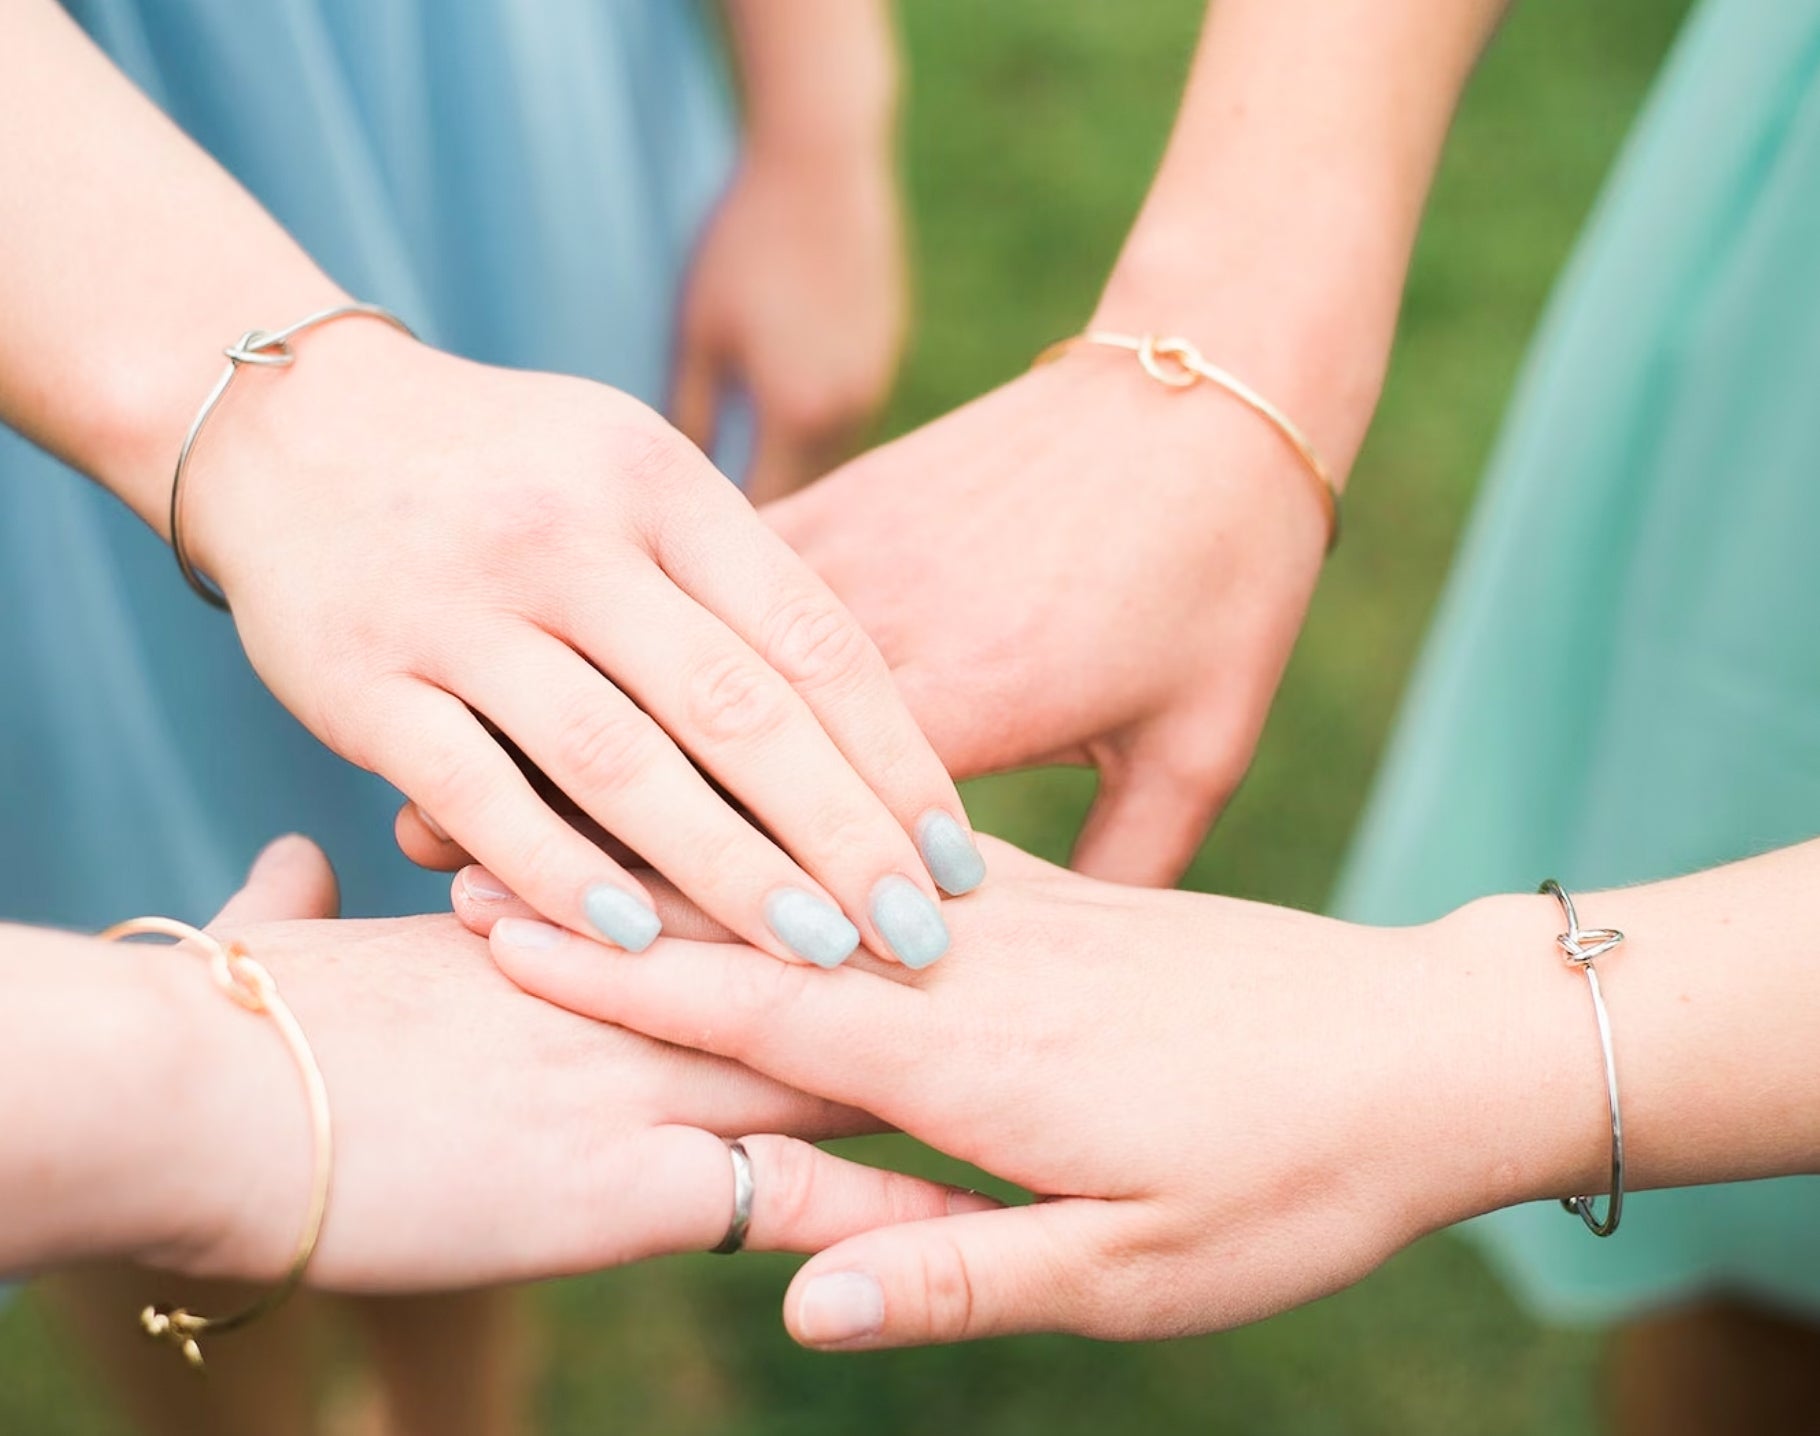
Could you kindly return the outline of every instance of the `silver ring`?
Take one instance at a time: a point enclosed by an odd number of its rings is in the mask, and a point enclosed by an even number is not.
[[[749,1154],[740,1141],[729,1141],[726,1145],[731,1159],[734,1183],[733,1214],[726,1233],[721,1242],[712,1249],[713,1254],[728,1255],[739,1253],[744,1247],[750,1225],[754,1193],[753,1171]]]

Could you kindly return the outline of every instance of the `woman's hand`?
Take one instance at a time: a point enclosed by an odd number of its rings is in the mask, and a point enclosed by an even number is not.
[[[830,147],[825,142],[808,151],[753,145],[699,245],[685,296],[670,408],[676,426],[705,450],[713,451],[716,408],[735,383],[749,391],[756,409],[757,441],[745,487],[753,503],[776,499],[796,490],[837,463],[884,402],[895,374],[903,337],[906,287],[902,217],[889,151],[883,146]]]
[[[1515,1198],[1592,1189],[1604,1159],[1602,1090],[1582,990],[1550,957],[1554,919],[1543,899],[1522,899],[1520,936],[1533,961],[1491,960],[1471,925],[1380,931],[1231,899],[1130,890],[1077,877],[993,843],[994,885],[952,909],[967,958],[915,976],[876,965],[825,974],[785,965],[737,945],[676,941],[633,961],[525,920],[494,921],[491,950],[504,971],[527,990],[582,1013],[727,1055],[791,1083],[867,1108],[910,1134],[1046,1197],[1032,1206],[910,1223],[846,1239],[804,1266],[786,1298],[786,1322],[798,1340],[821,1347],[895,1346],[1046,1329],[1119,1339],[1164,1337],[1247,1322],[1350,1284],[1420,1233]]]
[[[875,951],[918,964],[939,955],[947,940],[917,839],[929,846],[941,880],[956,890],[979,878],[953,785],[896,694],[879,653],[826,587],[755,517],[746,501],[663,419],[625,395],[588,381],[486,368],[419,345],[376,323],[348,319],[301,338],[294,369],[243,372],[187,479],[194,557],[226,589],[249,656],[274,693],[333,749],[395,783],[463,849],[490,865],[551,920],[637,951],[655,938],[659,922],[641,885],[541,800],[516,764],[508,742],[582,810],[744,938],[779,954],[839,962],[862,936]]]
[[[876,1126],[854,1110],[796,1093],[723,1059],[690,1053],[561,1010],[514,989],[452,917],[333,922],[334,881],[319,850],[296,838],[272,846],[212,929],[240,940],[270,971],[312,1043],[328,1084],[337,1147],[327,1223],[308,1277],[315,1286],[364,1291],[443,1289],[568,1273],[714,1246],[726,1233],[732,1209],[732,1166],[723,1139],[770,1131],[822,1138]],[[204,965],[188,953],[102,949],[159,986],[163,1020],[146,1038],[182,1056],[147,1079],[181,1091],[183,1100],[154,1109],[169,1130],[158,1160],[132,1187],[162,1217],[129,1256],[193,1275],[272,1279],[293,1255],[310,1174],[306,1118],[296,1070],[269,1022],[242,1012],[212,987]],[[840,1161],[793,1137],[747,1139],[757,1187],[748,1246],[808,1251],[873,1224],[980,1207],[982,1198]]]
[[[1123,882],[1165,884],[1177,878],[1245,771],[1317,579],[1326,537],[1321,505],[1295,455],[1259,416],[1208,387],[1173,392],[1147,378],[1128,355],[1089,350],[1028,374],[914,433],[861,457],[810,490],[767,510],[767,518],[840,596],[882,649],[914,714],[957,777],[1048,762],[1093,763],[1102,788],[1074,855],[1083,872]]]

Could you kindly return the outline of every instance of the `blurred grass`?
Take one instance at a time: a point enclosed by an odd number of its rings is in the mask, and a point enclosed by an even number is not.
[[[867,1357],[820,1357],[796,1350],[780,1332],[776,1306],[792,1263],[779,1258],[691,1259],[547,1287],[538,1297],[548,1369],[539,1404],[549,1436],[635,1431],[651,1436],[978,1433],[1055,1436],[1115,1430],[1341,1436],[1590,1431],[1595,1360],[1583,1345],[1526,1320],[1463,1245],[1443,1237],[1417,1246],[1351,1292],[1241,1332],[1138,1349],[1045,1338]],[[1418,252],[1391,381],[1349,497],[1348,541],[1331,564],[1248,783],[1194,866],[1189,885],[1317,907],[1331,882],[1529,333],[1556,272],[1680,17],[1686,0],[1527,0],[1482,68],[1459,118]],[[1037,346],[1083,321],[1160,152],[1202,8],[1202,1],[919,0],[902,8],[913,73],[907,163],[919,238],[921,327],[889,424],[899,430],[943,411],[1020,370]],[[26,1301],[0,1316],[0,1434],[110,1436],[119,1431]],[[1090,791],[1081,774],[1039,773],[977,783],[968,798],[979,823],[1052,858],[1063,858]]]

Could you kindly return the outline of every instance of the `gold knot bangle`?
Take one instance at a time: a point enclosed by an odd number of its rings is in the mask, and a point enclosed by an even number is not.
[[[1081,346],[1097,346],[1134,353],[1145,373],[1165,387],[1180,390],[1205,382],[1220,388],[1262,417],[1284,438],[1314,480],[1328,528],[1327,551],[1331,553],[1340,539],[1340,495],[1332,474],[1301,429],[1281,409],[1237,377],[1207,360],[1193,343],[1181,337],[1159,337],[1154,334],[1131,335],[1099,330],[1089,330],[1050,344],[1035,357],[1032,368],[1058,360]]]
[[[225,944],[207,932],[170,918],[140,917],[117,924],[98,935],[103,942],[139,935],[159,935],[197,949],[208,959],[214,984],[228,997],[250,1012],[272,1018],[299,1069],[309,1111],[313,1157],[309,1203],[297,1251],[283,1277],[254,1304],[226,1316],[209,1317],[163,1304],[148,1306],[140,1313],[140,1324],[147,1336],[173,1344],[194,1368],[204,1366],[199,1337],[242,1327],[279,1306],[300,1284],[318,1243],[327,1209],[333,1155],[332,1132],[326,1083],[303,1030],[269,974],[238,942]]]
[[[181,444],[173,472],[168,513],[171,548],[180,573],[192,590],[208,604],[226,612],[230,606],[223,590],[202,575],[189,556],[184,537],[184,478],[195,445],[207,422],[222,401],[242,365],[281,368],[290,366],[296,358],[290,341],[309,330],[343,318],[363,317],[381,320],[414,339],[416,335],[400,317],[378,305],[364,302],[346,304],[319,311],[276,331],[248,330],[222,351],[228,363],[193,420]]]

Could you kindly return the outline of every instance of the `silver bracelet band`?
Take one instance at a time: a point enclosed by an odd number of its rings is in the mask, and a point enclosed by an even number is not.
[[[204,577],[189,558],[183,539],[182,516],[183,479],[193,448],[206,423],[224,397],[241,364],[287,368],[296,358],[289,342],[303,332],[341,318],[362,317],[380,319],[415,339],[415,333],[396,315],[375,304],[353,303],[319,311],[277,331],[248,330],[223,352],[229,363],[202,405],[185,436],[174,469],[170,495],[169,524],[171,547],[181,574],[190,587],[206,602],[225,611],[229,605],[221,589]]]
[[[1568,929],[1555,939],[1567,964],[1585,973],[1591,995],[1605,1068],[1611,1132],[1611,1171],[1608,1204],[1602,1221],[1595,1214],[1592,1197],[1582,1196],[1560,1199],[1564,1209],[1577,1214],[1596,1237],[1608,1237],[1618,1229],[1624,1193],[1624,1147],[1616,1065],[1609,1019],[1593,960],[1619,946],[1626,935],[1615,929],[1581,929],[1571,897],[1557,881],[1549,878],[1537,891],[1553,896],[1561,907]]]

